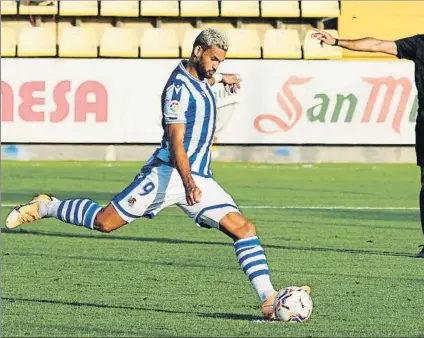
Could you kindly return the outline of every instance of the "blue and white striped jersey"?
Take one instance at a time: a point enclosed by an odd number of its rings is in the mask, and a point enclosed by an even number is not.
[[[205,177],[210,177],[211,150],[216,126],[216,104],[214,96],[210,86],[206,79],[203,81],[196,79],[187,72],[182,61],[176,68],[171,75],[162,93],[162,125],[164,132],[161,147],[155,152],[154,156],[169,165],[173,166],[167,132],[166,125],[174,123],[184,123],[186,127],[184,142],[185,149],[189,159],[192,173],[198,175]]]

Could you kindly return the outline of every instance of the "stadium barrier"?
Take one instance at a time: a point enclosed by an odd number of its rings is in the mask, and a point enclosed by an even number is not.
[[[212,153],[213,161],[230,162],[273,163],[301,163],[305,164],[318,163],[410,163],[414,166],[415,160],[414,146],[386,146],[382,147],[374,146],[274,146],[256,146],[250,145],[236,146],[228,145],[222,146],[214,146]],[[62,160],[77,161],[105,161],[109,162],[120,161],[146,161],[159,145],[78,145],[8,144],[1,147],[1,160],[36,161],[58,161]]]
[[[240,73],[243,79],[243,90],[237,95],[226,94],[222,86],[214,86],[218,110],[216,144],[244,145],[412,145],[414,141],[414,123],[417,106],[417,96],[413,80],[413,64],[407,62],[335,61],[227,60],[219,71]],[[62,59],[3,59],[2,66],[1,143],[124,144],[157,144],[162,137],[160,98],[163,86],[179,60],[84,60]]]

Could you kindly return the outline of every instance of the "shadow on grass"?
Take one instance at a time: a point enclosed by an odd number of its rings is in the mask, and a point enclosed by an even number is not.
[[[96,308],[119,309],[139,311],[148,311],[162,313],[180,314],[189,315],[195,315],[200,317],[209,318],[220,318],[225,319],[249,321],[256,320],[261,320],[264,318],[260,316],[238,314],[228,313],[207,313],[195,312],[179,311],[163,309],[158,309],[146,307],[139,307],[120,305],[99,304],[83,302],[75,302],[60,300],[34,299],[26,298],[22,298],[2,297],[1,299],[12,303],[15,302],[22,302],[44,304],[52,304],[72,306],[79,307],[92,307]]]
[[[18,229],[11,229],[3,228],[0,232],[12,235],[25,235],[44,236],[66,238],[75,238],[97,240],[114,240],[125,241],[148,242],[171,244],[207,245],[226,246],[232,245],[231,243],[219,242],[201,241],[177,239],[165,238],[143,237],[130,237],[111,235],[98,235],[69,233],[47,232],[34,230]],[[416,257],[408,253],[400,252],[384,251],[351,249],[316,247],[297,246],[279,245],[264,245],[265,248],[288,250],[294,250],[318,252],[333,252],[354,254],[387,256],[404,257]]]
[[[419,210],[364,210],[322,209],[308,209],[305,205],[305,210],[299,209],[291,209],[279,210],[285,212],[284,223],[296,223],[324,225],[343,227],[344,226],[377,229],[381,228],[389,230],[393,229],[406,230],[416,230],[420,228],[419,224],[420,220],[419,215]],[[280,214],[273,214],[269,213],[269,209],[263,209],[262,212],[267,214],[262,221],[271,222],[269,221],[281,222],[281,218],[277,218]],[[305,212],[306,209],[310,217],[304,221],[299,221],[299,212]],[[401,226],[409,223],[414,223],[418,225],[414,227]],[[364,223],[377,222],[383,222],[384,225],[374,224],[364,224]],[[262,209],[255,209],[255,213],[259,211]],[[279,209],[273,209],[274,212]],[[345,222],[350,219],[349,223]]]
[[[240,266],[221,266],[210,264],[185,263],[170,261],[157,261],[136,259],[105,257],[98,257],[75,255],[70,256],[68,255],[60,255],[48,253],[31,253],[20,251],[12,254],[12,256],[17,257],[37,257],[55,260],[75,260],[99,262],[106,262],[140,264],[158,266],[163,266],[177,268],[198,268],[203,270],[208,269],[216,269],[236,271],[240,271]],[[332,273],[324,272],[318,272],[306,270],[302,270],[302,274],[311,276],[334,277],[336,276],[351,279],[360,279],[364,278],[371,279],[375,279],[385,281],[389,281],[394,279],[411,282],[417,282],[424,283],[424,278],[411,278],[387,276],[362,275],[331,272]],[[275,273],[277,272],[291,275],[299,273],[299,270],[281,269],[271,269]],[[7,253],[2,256],[11,256]]]

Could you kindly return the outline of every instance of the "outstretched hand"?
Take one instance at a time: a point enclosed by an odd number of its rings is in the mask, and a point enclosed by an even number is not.
[[[315,29],[316,33],[314,33],[310,36],[319,40],[320,40],[322,46],[325,42],[325,44],[330,45],[334,45],[336,41],[336,40],[332,35],[327,32],[323,30],[321,30]]]
[[[237,74],[222,74],[223,76],[222,82],[224,85],[226,92],[231,93],[236,93],[240,90],[241,86],[241,81],[242,81],[241,77]]]

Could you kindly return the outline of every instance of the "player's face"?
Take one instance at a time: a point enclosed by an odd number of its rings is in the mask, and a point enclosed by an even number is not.
[[[212,77],[217,70],[221,62],[225,59],[226,53],[225,51],[219,48],[215,47],[211,47],[205,51],[200,48],[201,50],[198,57],[197,70],[199,77],[208,79]]]

